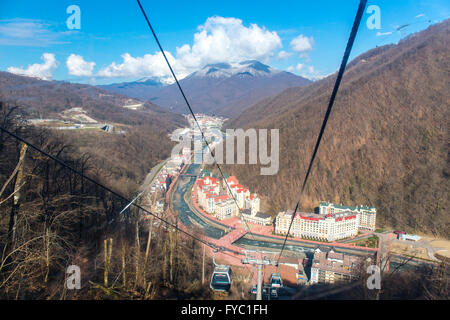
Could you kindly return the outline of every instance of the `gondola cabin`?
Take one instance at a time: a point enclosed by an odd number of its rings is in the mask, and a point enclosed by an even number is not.
[[[278,299],[278,288],[274,287],[273,287],[271,288],[270,289],[270,298],[273,299]]]
[[[280,273],[272,273],[269,281],[272,288],[279,288],[283,286],[281,275]]]
[[[256,296],[257,292],[257,286],[253,286],[251,290],[251,294],[255,294]]]
[[[232,280],[232,271],[230,267],[228,266],[216,266],[214,270],[211,278],[210,285],[211,289],[215,291],[229,291],[231,286]]]

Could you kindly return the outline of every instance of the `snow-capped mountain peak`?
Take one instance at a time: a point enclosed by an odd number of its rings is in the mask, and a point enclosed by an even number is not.
[[[281,71],[270,67],[258,61],[254,60],[250,60],[237,63],[223,63],[209,64],[204,67],[199,71],[195,72],[190,76],[195,77],[201,77],[222,78],[226,78],[237,75],[258,77],[256,76],[269,76],[281,72]]]
[[[144,83],[150,85],[159,86],[163,86],[171,83],[169,80],[168,82],[166,78],[151,76],[153,77],[144,77],[139,79],[134,82],[139,83]]]
[[[239,62],[209,64],[179,81],[189,98],[189,102],[194,105],[197,112],[215,114],[227,116],[239,114],[245,108],[265,98],[279,93],[288,88],[308,85],[311,81],[287,72],[276,69],[254,60]],[[127,95],[142,100],[147,100],[173,111],[182,113],[187,111],[185,104],[179,93],[178,85],[155,86],[151,79],[146,78],[140,82],[113,84],[102,88]]]

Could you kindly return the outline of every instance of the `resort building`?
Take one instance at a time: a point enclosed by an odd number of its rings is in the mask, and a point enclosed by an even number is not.
[[[248,221],[259,224],[265,225],[271,223],[271,219],[270,215],[260,212],[260,200],[257,194],[251,194],[248,189],[240,185],[236,177],[231,176],[226,180],[231,189],[229,191],[225,181],[220,182],[218,178],[213,177],[205,170],[196,182],[196,186],[198,197],[198,204],[208,213],[213,214],[219,220],[230,218],[239,214],[239,209],[244,210],[249,210]]]
[[[331,214],[321,214],[297,212],[294,218],[289,234],[294,237],[298,237],[329,241],[333,241],[358,235],[359,215],[348,211]],[[275,233],[282,235],[286,235],[289,229],[289,226],[292,220],[293,210],[289,210],[284,212],[280,212],[277,216],[275,223]]]
[[[359,214],[360,218],[359,219],[359,229],[363,230],[367,230],[374,231],[376,223],[376,207],[360,206],[345,206],[341,204],[335,204],[327,202],[321,202],[319,205],[319,213],[322,214],[336,213],[349,211],[356,214]]]
[[[227,219],[237,215],[238,211],[236,204],[233,199],[227,199],[227,200],[219,202],[220,203],[215,204],[214,213],[216,218],[219,220]]]
[[[271,225],[273,220],[271,216],[269,214],[262,212],[255,212],[249,209],[244,209],[242,210],[241,211],[242,217],[246,222],[255,224],[264,225]]]
[[[335,252],[333,249],[317,248],[314,253],[314,257],[312,262],[310,283],[313,284],[321,283],[332,284],[341,281],[349,281],[355,278],[356,272],[363,260],[359,257]]]
[[[256,193],[252,194],[250,192],[247,188],[241,185],[238,180],[235,176],[229,176],[226,181],[231,190],[231,194],[230,196],[235,198],[237,202],[240,209],[250,209],[255,213],[259,212],[260,208],[260,200]],[[224,183],[224,188],[227,188],[225,182]]]
[[[206,176],[202,179],[197,180],[197,187],[198,201],[199,205],[205,209],[209,213],[214,213],[214,205],[215,203],[213,197],[218,196],[220,191],[220,186],[219,181],[217,178]]]

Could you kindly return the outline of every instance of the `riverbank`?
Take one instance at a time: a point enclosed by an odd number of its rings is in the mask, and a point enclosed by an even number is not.
[[[192,203],[192,190],[195,186],[195,182],[192,188],[185,193],[184,198],[184,199],[192,212],[197,215],[200,219],[216,228],[220,229],[227,233],[228,233],[235,229],[234,227],[220,223],[214,219],[205,215],[201,214],[195,207]]]

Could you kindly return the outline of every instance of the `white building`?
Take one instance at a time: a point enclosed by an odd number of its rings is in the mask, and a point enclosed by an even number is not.
[[[360,206],[345,206],[341,204],[335,204],[327,202],[321,202],[319,206],[319,213],[321,214],[336,213],[348,211],[358,214],[360,216],[359,221],[359,229],[363,230],[367,230],[374,231],[376,227],[376,207]]]
[[[399,240],[405,240],[412,241],[416,242],[414,241],[418,241],[422,238],[421,237],[417,235],[407,234],[399,234],[398,237]]]
[[[216,204],[215,203],[215,208],[214,213],[215,211],[215,217],[219,220],[221,220],[233,217],[233,216],[237,215],[238,211],[238,209],[233,199],[227,199],[229,200],[222,201]]]
[[[260,200],[257,194],[251,194],[245,198],[244,203],[244,208],[246,209],[250,209],[252,213],[256,213],[260,211]]]
[[[242,217],[246,222],[262,225],[271,225],[272,223],[272,218],[269,214],[262,212],[253,212],[249,209],[243,209],[245,210],[241,210]]]
[[[351,281],[355,276],[355,271],[357,271],[358,267],[362,262],[362,259],[359,257],[336,252],[332,249],[323,249],[317,248],[315,250],[311,268],[311,276],[310,280],[311,284],[324,283],[328,283],[332,284],[337,282],[346,281]]]
[[[202,179],[197,180],[197,187],[198,201],[199,205],[203,207],[208,213],[214,213],[214,207],[215,203],[213,199],[214,197],[219,195],[220,191],[220,187],[219,180],[216,178],[207,176]]]
[[[226,184],[223,180],[221,184],[219,179],[209,176],[204,176],[204,178],[197,180],[196,185],[198,196],[198,203],[208,213],[214,214],[217,219],[221,220],[236,216],[239,214],[239,209],[247,209],[251,214],[251,219],[255,221],[259,224],[267,224],[267,217],[265,213],[259,212],[260,208],[260,200],[257,194],[250,194],[248,189],[239,184],[238,180],[232,176],[228,178]],[[230,187],[231,193],[227,186],[227,183]]]
[[[358,235],[359,215],[348,211],[331,214],[320,214],[297,212],[294,218],[289,234],[295,237],[309,238],[321,240],[333,241]],[[275,233],[283,235],[287,234],[292,218],[293,210],[289,210],[284,212],[280,212],[277,216],[275,224]]]
[[[240,209],[249,209],[255,214],[260,211],[260,200],[256,193],[252,194],[250,193],[249,189],[245,187],[240,184],[236,177],[230,175],[226,181],[231,190],[231,194],[230,196],[235,198],[238,205]],[[224,181],[224,188],[227,188]]]

